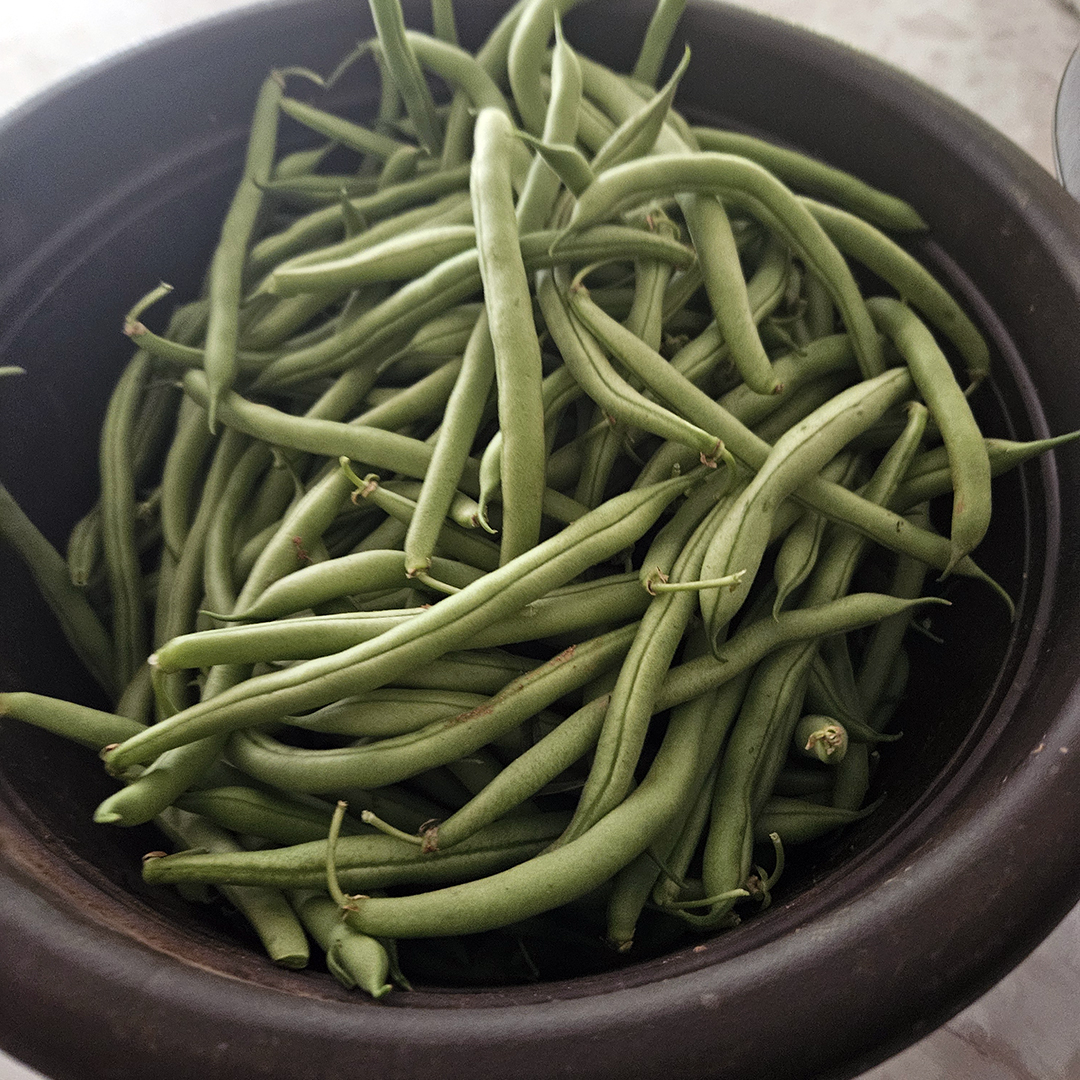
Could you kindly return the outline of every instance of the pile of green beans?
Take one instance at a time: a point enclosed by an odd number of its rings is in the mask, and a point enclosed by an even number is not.
[[[146,856],[146,882],[213,889],[243,913],[275,963],[301,968],[315,945],[336,979],[378,997],[411,979],[491,982],[549,974],[542,957],[560,940],[587,971],[702,931],[725,929],[771,902],[789,846],[814,841],[867,815],[882,801],[872,775],[907,682],[906,630],[931,604],[926,575],[972,577],[1012,603],[972,558],[990,523],[991,478],[1073,435],[1026,444],[984,437],[968,402],[990,370],[990,348],[962,307],[901,244],[927,227],[912,207],[831,167],[743,134],[689,125],[672,107],[688,57],[655,89],[683,4],[660,0],[632,74],[618,74],[582,56],[562,34],[561,19],[579,0],[518,0],[474,57],[457,46],[450,4],[433,0],[434,37],[406,29],[398,0],[369,0],[376,29],[327,79],[299,69],[271,72],[258,94],[244,166],[199,296],[180,299],[163,330],[152,331],[167,285],[136,302],[123,327],[136,349],[113,391],[101,436],[101,496],[58,555],[0,488],[0,536],[24,556],[108,708],[0,691],[0,715],[43,727],[98,751],[118,787],[94,812],[97,823],[127,827],[155,821],[175,849]],[[319,106],[320,90],[375,62],[383,91],[376,117],[340,117]],[[492,947],[485,958],[446,940],[459,934]],[[929,502],[941,498],[945,534],[930,525]]]

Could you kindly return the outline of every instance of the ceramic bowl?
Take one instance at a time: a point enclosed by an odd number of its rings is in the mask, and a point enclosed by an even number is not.
[[[139,855],[162,844],[154,832],[93,826],[91,810],[112,786],[90,754],[41,733],[0,721],[0,1045],[54,1078],[322,1078],[577,1077],[785,1078],[851,1075],[934,1028],[1004,974],[1049,931],[1080,895],[1080,646],[1080,450],[1067,448],[999,481],[993,529],[978,558],[1018,600],[1013,623],[987,592],[961,582],[947,587],[954,606],[933,622],[945,644],[915,643],[917,680],[902,709],[907,737],[889,750],[874,784],[888,795],[879,813],[796,859],[771,909],[731,932],[602,972],[512,987],[420,987],[375,1003],[344,991],[325,973],[275,970],[234,927],[140,882]],[[0,130],[0,358],[29,372],[0,393],[0,478],[57,545],[95,499],[97,433],[109,389],[131,348],[119,332],[121,312],[159,278],[194,292],[237,171],[255,90],[269,67],[295,63],[326,71],[370,28],[363,5],[336,0],[303,0],[251,8],[142,47],[54,89],[8,118]],[[729,6],[691,0],[678,33],[694,50],[678,103],[690,119],[734,125],[803,149],[910,200],[931,226],[914,246],[981,322],[994,347],[994,377],[976,402],[988,431],[1022,438],[1070,430],[1080,415],[1080,211],[1038,164],[969,113],[887,66],[809,33]],[[0,551],[0,686],[97,701],[19,565]],[[568,39],[591,56],[626,70],[650,13],[646,0],[592,1],[566,18]],[[457,12],[462,41],[475,48],[502,9],[495,0],[472,0]],[[372,110],[375,86],[354,84],[349,108]],[[406,4],[410,24],[425,25],[426,4]]]

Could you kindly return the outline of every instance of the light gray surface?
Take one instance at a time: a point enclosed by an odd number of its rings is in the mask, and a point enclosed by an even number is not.
[[[1080,22],[1073,0],[811,0],[744,0],[744,6],[811,28],[883,58],[945,92],[1007,134],[1048,169],[1052,168],[1051,121],[1057,81],[1080,38]],[[865,1075],[861,1080],[1080,1080],[1080,911],[1078,907],[1036,952],[1000,984],[940,1030]],[[0,25],[0,112],[5,112],[69,73],[156,35],[217,13],[250,5],[232,0],[186,0],[182,5],[164,0],[39,0],[33,4],[5,5]],[[28,1080],[40,1076],[0,1052],[0,1080]]]

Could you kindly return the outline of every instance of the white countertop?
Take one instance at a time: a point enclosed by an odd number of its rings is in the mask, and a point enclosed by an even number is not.
[[[1057,84],[1069,56],[1080,41],[1080,19],[1071,0],[883,0],[744,0],[743,6],[808,27],[862,49],[913,74],[966,105],[1019,144],[1047,169],[1052,169],[1051,120]],[[1075,1002],[1080,1001],[1080,910],[1079,906],[1039,949],[999,985],[941,1029],[863,1076],[862,1080],[1077,1080],[1080,1076],[1080,1030]],[[181,5],[162,0],[38,0],[33,4],[7,5],[0,26],[0,114],[63,76],[149,38],[211,15],[251,5],[240,0],[187,0]],[[40,1076],[0,1052],[0,1080],[29,1080]]]

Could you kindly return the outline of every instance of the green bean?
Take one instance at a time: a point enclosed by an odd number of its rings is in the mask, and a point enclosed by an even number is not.
[[[632,73],[634,79],[651,86],[655,84],[672,38],[685,6],[685,0],[659,0],[654,10],[635,64]]]
[[[421,161],[425,159],[430,160],[424,150],[418,147],[410,145],[404,145],[390,157],[386,161],[379,174],[375,189],[379,191],[391,188],[414,177],[418,171]]]
[[[503,511],[500,560],[505,564],[535,545],[540,531],[541,504],[539,498],[544,488],[545,450],[541,393],[542,367],[524,262],[519,253],[517,224],[507,168],[509,147],[514,137],[511,123],[504,113],[485,107],[477,117],[471,188],[480,269],[494,357],[502,447],[500,456],[501,496]]]
[[[838,764],[843,760],[848,748],[848,732],[842,724],[832,717],[812,714],[801,718],[795,727],[793,738],[793,745],[796,751],[803,755],[820,761],[825,764]]]
[[[624,326],[642,340],[651,348],[658,352],[662,344],[662,326],[664,294],[672,273],[670,266],[652,261],[638,261],[635,265],[635,292],[633,305],[624,322]],[[651,224],[655,228],[674,236],[676,231],[673,223],[662,218],[654,218]]]
[[[533,135],[540,136],[544,129],[547,112],[540,79],[548,41],[553,31],[554,22],[574,7],[581,0],[531,0],[524,7],[510,41],[507,57],[507,74],[517,111],[522,120],[522,126]]]
[[[408,585],[409,581],[404,563],[404,553],[399,551],[365,551],[329,561],[300,568],[269,584],[248,605],[222,617],[233,620],[273,619],[297,613],[334,599]],[[438,560],[433,572],[441,579],[462,587],[480,576],[480,571],[448,560]]]
[[[755,841],[766,842],[772,832],[778,834],[785,844],[805,843],[823,836],[844,825],[866,818],[876,808],[875,804],[860,810],[850,810],[823,805],[798,798],[790,798],[776,795],[770,798],[764,807],[754,827]]]
[[[577,135],[582,87],[581,70],[576,55],[563,38],[560,19],[555,17],[556,42],[552,57],[552,72],[551,89],[542,132],[543,142],[550,144],[573,144]],[[559,178],[539,155],[532,162],[516,208],[519,231],[526,232],[541,228],[546,224],[555,204],[559,189]]]
[[[293,890],[289,895],[290,902],[305,928],[325,952],[327,966],[331,974],[348,990],[358,986],[377,1000],[391,991],[392,985],[387,980],[390,969],[390,961],[386,946],[376,939],[358,932],[342,923],[340,907],[330,897],[320,892]]]
[[[346,698],[304,715],[287,717],[288,723],[309,730],[360,738],[384,738],[410,733],[437,721],[477,708],[488,700],[488,695],[449,691],[391,688],[385,688],[356,697]]]
[[[828,520],[813,511],[804,510],[781,544],[775,556],[773,574],[777,589],[774,614],[780,611],[787,597],[807,579],[817,559]],[[859,459],[855,455],[841,453],[820,471],[822,476],[849,486],[860,467]]]
[[[248,272],[253,278],[261,276],[284,259],[301,254],[320,244],[339,242],[344,229],[340,207],[332,206],[318,209],[300,218],[282,231],[265,237],[253,246],[248,261]],[[374,194],[349,200],[354,209],[371,225],[402,211],[406,211],[439,198],[464,191],[468,184],[469,168],[467,163],[453,169],[434,172]]]
[[[280,158],[274,165],[271,176],[272,180],[313,174],[322,163],[335,145],[335,141],[331,140],[316,148],[295,151]],[[287,99],[283,98],[281,105],[282,111],[286,111],[284,103]]]
[[[447,519],[462,529],[474,529],[480,527],[480,508],[478,502],[456,489],[452,494],[450,506],[447,512]],[[398,494],[415,501],[423,485],[417,481],[391,480],[382,482],[382,486],[385,490]]]
[[[901,650],[902,642],[910,625],[910,619],[899,614],[882,621],[874,630],[864,651],[856,682],[859,699],[866,712],[871,715],[882,695],[895,657]],[[901,556],[897,561],[889,590],[900,598],[922,593],[926,572],[926,566],[917,560]]]
[[[740,607],[768,543],[771,519],[777,505],[823,466],[858,433],[909,392],[913,383],[906,370],[894,369],[842,392],[778,440],[769,456],[713,535],[701,569],[703,578],[717,578],[740,570],[746,573],[737,589],[704,592],[701,597],[702,612],[715,643],[721,641],[723,628]]]
[[[403,144],[383,134],[369,129],[311,105],[289,97],[283,97],[280,103],[280,110],[300,123],[336,143],[362,153],[375,155],[385,160],[402,148]]]
[[[902,353],[917,386],[939,427],[947,451],[954,492],[950,538],[951,557],[943,572],[948,572],[979,543],[988,528],[991,508],[991,471],[986,447],[967,400],[955,379],[947,360],[917,316],[899,302],[879,296],[868,303],[871,315]]]
[[[780,182],[759,166],[736,156],[703,152],[698,154],[661,154],[617,166],[601,174],[576,203],[568,228],[572,232],[608,219],[624,209],[642,205],[650,199],[670,193],[717,195],[742,207],[784,238],[799,257],[828,287],[848,326],[864,376],[878,375],[884,367],[877,335],[847,264],[814,218]]]
[[[746,290],[753,320],[758,323],[769,314],[781,300],[790,269],[790,255],[785,244],[771,237],[761,261],[748,282]],[[729,349],[714,319],[700,335],[680,349],[671,359],[672,366],[689,380],[700,384],[719,363],[729,360]],[[759,401],[769,402],[771,396],[757,394],[745,386],[744,393]],[[780,372],[774,365],[772,376],[774,382],[789,386],[781,377]]]
[[[81,589],[86,587],[95,576],[102,562],[102,527],[100,503],[96,503],[87,514],[74,525],[68,539],[66,551],[66,562],[71,583]]]
[[[140,322],[127,321],[124,326],[124,333],[138,344],[140,348],[157,359],[181,368],[203,368],[205,361],[205,349],[175,341],[152,332]],[[234,354],[238,372],[258,371],[273,357],[273,353],[264,353],[247,350],[236,350]]]
[[[679,440],[696,449],[703,458],[712,461],[723,448],[722,440],[716,435],[695,425],[639,394],[615,372],[590,334],[573,321],[553,277],[545,273],[538,276],[537,291],[548,329],[559,346],[564,361],[588,395],[610,414],[632,425],[665,437]]]
[[[442,525],[450,506],[478,428],[495,374],[495,357],[486,307],[480,313],[467,344],[459,376],[449,397],[440,430],[434,446],[429,470],[424,478],[404,543],[405,569],[410,574],[429,570]]]
[[[150,368],[150,357],[140,350],[127,365],[112,394],[103,424],[99,459],[100,465],[103,552],[112,605],[113,633],[118,682],[126,684],[148,655],[148,636],[143,599],[138,585],[141,576],[134,534],[135,483],[129,449],[132,430]]]
[[[694,135],[703,150],[742,155],[758,163],[795,188],[829,199],[883,228],[899,231],[925,231],[927,225],[914,209],[904,201],[873,188],[849,174],[794,151],[745,134],[703,127],[693,127]]]
[[[914,459],[904,480],[897,490],[893,504],[895,508],[905,510],[953,489],[947,447],[938,447],[922,453]],[[1073,432],[1052,438],[1020,442],[1011,440],[987,438],[984,443],[989,460],[992,476],[996,477],[1045,452],[1080,438],[1080,432]]]
[[[91,675],[114,701],[119,691],[116,661],[113,644],[108,633],[81,590],[72,583],[65,561],[22,510],[4,486],[0,484],[0,539],[7,543],[22,559],[52,612],[72,649]]]
[[[320,174],[268,179],[262,186],[264,191],[271,193],[280,200],[305,208],[324,205],[328,202],[338,202],[343,198],[366,195],[378,190],[376,181],[369,176],[327,175]]]
[[[370,640],[420,613],[420,609],[398,609],[337,615],[306,616],[179,635],[159,645],[152,660],[156,671],[165,674],[222,663],[248,663],[316,659]],[[649,594],[638,584],[638,575],[633,573],[556,589],[475,634],[472,643],[478,649],[580,633],[596,626],[639,618],[649,604]]]
[[[437,198],[368,224],[353,236],[282,259],[271,268],[255,291],[260,294],[272,292],[272,279],[279,271],[283,275],[292,270],[315,264],[345,259],[413,232],[435,227],[469,225],[472,220],[471,202],[463,184],[459,188]],[[347,202],[351,212],[360,214],[353,202]],[[385,199],[393,192],[384,192],[381,197]],[[407,182],[403,187],[410,187],[412,182]]]
[[[122,715],[103,711],[60,699],[28,692],[0,692],[0,716],[16,719],[54,733],[96,751],[107,745],[120,742],[144,729],[146,725]]]
[[[244,453],[233,469],[217,503],[212,520],[205,531],[203,561],[203,580],[206,608],[222,612],[231,611],[237,600],[233,554],[235,525],[245,508],[245,500],[261,476],[271,464],[272,456],[270,449],[261,443],[254,443]]]
[[[220,759],[225,741],[219,737],[209,737],[164,753],[134,780],[102,801],[94,811],[93,819],[96,823],[131,827],[152,821],[194,784]]]
[[[459,560],[483,571],[493,570],[500,564],[500,551],[487,537],[475,535],[471,529],[464,529],[448,519],[442,519],[436,538],[436,550],[446,557]],[[370,500],[392,516],[409,525],[415,514],[416,502],[382,486],[376,476],[368,476],[364,481],[358,496]]]
[[[263,199],[263,188],[268,180],[276,144],[277,117],[282,93],[282,80],[275,72],[264,81],[255,108],[242,177],[225,217],[208,273],[207,292],[210,304],[204,358],[210,392],[207,417],[210,430],[215,431],[217,402],[221,394],[231,388],[237,373],[237,343],[239,332],[239,307],[242,295],[242,278],[247,252]]]
[[[202,491],[199,504],[167,590],[160,595],[155,628],[155,644],[192,630],[195,622],[196,607],[203,592],[206,537],[215,518],[221,498],[233,469],[241,460],[248,447],[248,439],[230,430],[220,436]],[[184,679],[164,680],[165,694],[177,707],[187,700],[190,690]]]
[[[491,825],[447,852],[422,853],[420,846],[383,834],[341,837],[336,846],[337,872],[342,888],[367,891],[405,884],[426,885],[462,880],[515,864],[536,854],[566,823],[566,814],[559,812],[513,818]],[[148,860],[142,868],[146,882],[168,884],[186,881],[205,881],[218,884],[291,888],[325,887],[327,840],[264,851],[184,853]]]
[[[315,290],[326,287],[322,283],[332,274],[337,288],[415,277],[428,272],[446,259],[475,247],[475,230],[470,224],[453,224],[416,229],[354,252],[346,257],[277,268],[271,275],[268,287],[273,292],[288,296],[306,290],[309,286]]]
[[[174,556],[180,556],[190,525],[193,494],[202,465],[213,444],[214,437],[209,432],[205,410],[186,395],[181,403],[176,425],[176,434],[165,460],[162,476],[162,498],[161,517],[165,543]]]
[[[400,93],[409,117],[415,126],[422,145],[429,154],[436,156],[442,148],[442,126],[430,91],[425,81],[414,50],[408,39],[399,0],[368,0],[380,44],[382,56],[389,74]]]
[[[868,223],[846,212],[805,198],[804,203],[843,253],[856,259],[897,290],[901,299],[915,307],[936,328],[946,335],[955,345],[965,362],[969,381],[973,387],[989,374],[990,362],[989,349],[984,337],[950,293],[913,257],[897,244]]]
[[[458,40],[453,7],[451,0],[432,0],[432,21],[435,37],[441,41],[456,45]]]
[[[219,890],[244,916],[258,935],[271,960],[283,967],[297,969],[305,967],[309,958],[308,942],[300,925],[282,894],[276,890],[262,887],[238,887],[230,885],[218,885]],[[220,853],[242,852],[240,846],[229,834],[195,815],[170,807],[157,819],[162,828],[185,848],[197,847]],[[143,867],[156,861],[152,857]]]
[[[196,814],[233,833],[257,837],[283,845],[297,844],[325,839],[331,823],[332,809],[324,804],[279,792],[268,792],[245,786],[233,785],[191,791],[179,798],[176,805],[181,809]],[[370,833],[370,829],[357,820],[346,817],[341,827],[344,834]]]
[[[394,783],[471,754],[619,661],[632,641],[635,628],[631,626],[570,648],[509,683],[487,703],[413,732],[358,746],[324,750],[306,750],[289,746],[260,731],[240,731],[231,736],[229,757],[241,770],[258,780],[286,790],[325,794],[352,785],[370,789]]]
[[[680,201],[702,269],[705,287],[714,317],[737,370],[750,389],[759,394],[768,395],[782,392],[783,386],[774,381],[772,368],[758,332],[728,215],[720,200],[707,193],[683,196]]]
[[[377,688],[400,674],[437,657],[502,616],[520,608],[621,550],[645,531],[662,512],[665,506],[698,479],[682,477],[616,497],[524,554],[379,638],[326,658],[306,662],[284,670],[256,677],[212,700],[190,707],[110,751],[109,760],[114,769],[149,760],[164,750],[214,732],[232,731],[289,713],[314,709],[338,697]]]

